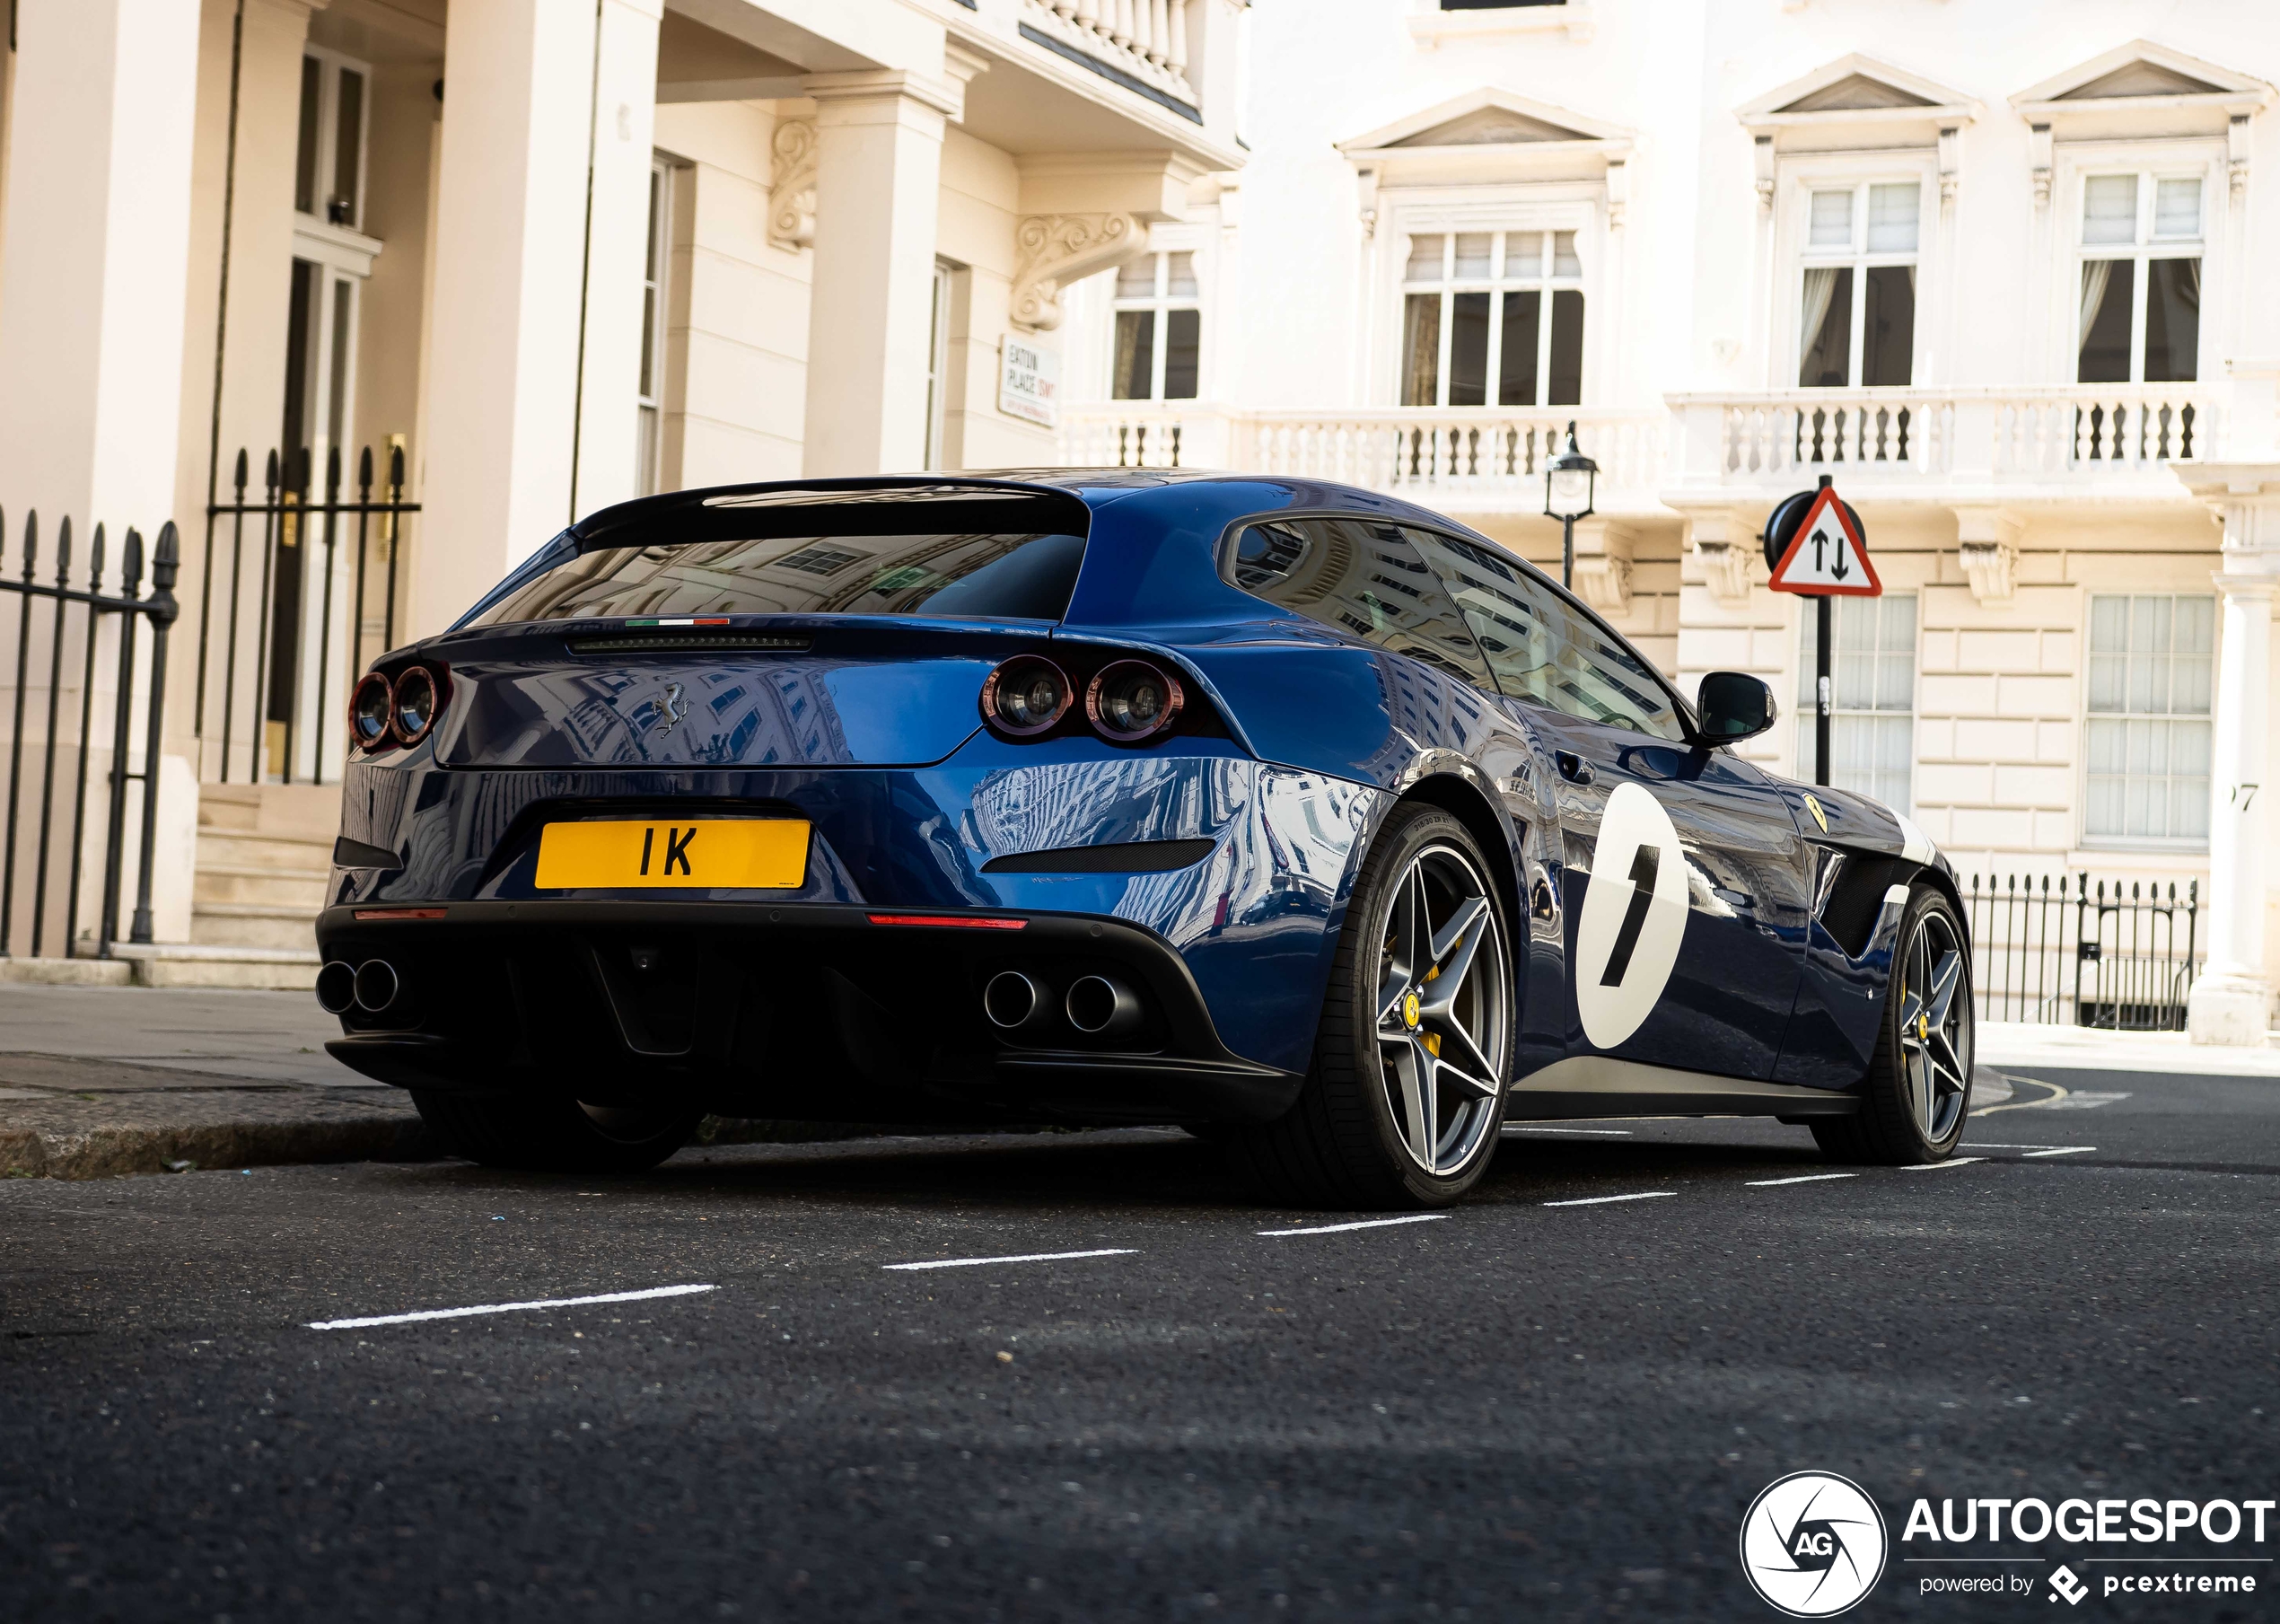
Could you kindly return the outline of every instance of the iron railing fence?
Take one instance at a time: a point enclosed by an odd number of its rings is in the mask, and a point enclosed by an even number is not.
[[[373,451],[366,446],[357,459],[354,491],[344,493],[341,451],[327,452],[322,487],[312,487],[312,459],[305,447],[285,459],[270,452],[258,491],[250,485],[250,455],[241,449],[235,461],[231,499],[208,505],[202,582],[195,716],[201,750],[201,776],[224,782],[337,782],[346,755],[346,697],[372,657],[395,645],[403,520],[420,507],[404,497],[405,452],[401,444],[388,448],[386,480],[376,484]]]
[[[2135,1031],[2178,1031],[2185,1028],[2187,997],[2197,970],[2198,882],[2172,882],[2106,881],[2074,875],[1969,875],[1965,897],[1974,947],[1976,1004],[1981,1019]]]
[[[116,570],[107,575],[106,531],[97,524],[81,567],[68,517],[57,527],[52,558],[44,573],[37,513],[23,521],[20,563],[6,558],[7,526],[0,516],[0,678],[13,677],[5,698],[4,835],[0,837],[0,956],[76,956],[85,926],[94,956],[110,957],[118,930],[130,819],[129,786],[140,786],[136,898],[127,940],[153,941],[152,901],[168,639],[179,610],[173,592],[179,567],[178,531],[167,522],[149,554],[149,593],[144,593],[145,548],[140,532],[128,530]],[[133,770],[138,697],[141,707],[141,769]],[[83,905],[96,884],[101,896],[91,921]]]

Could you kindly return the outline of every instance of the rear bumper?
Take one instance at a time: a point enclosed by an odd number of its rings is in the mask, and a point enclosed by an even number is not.
[[[381,1013],[351,1012],[329,1051],[361,1073],[407,1088],[573,1096],[594,1103],[680,1102],[726,1114],[841,1121],[1261,1121],[1289,1109],[1302,1079],[1230,1052],[1182,956],[1157,933],[1114,917],[1013,912],[891,911],[829,903],[618,900],[474,900],[422,907],[419,917],[356,918],[373,908],[329,908],[317,924],[325,960],[388,961],[404,989]],[[1092,1041],[1057,1018],[1013,1038],[992,1026],[980,1008],[983,986],[1001,970],[1021,970],[1057,999],[1079,975],[1108,973],[1134,988],[1144,1009],[1140,1029],[1113,1042]]]

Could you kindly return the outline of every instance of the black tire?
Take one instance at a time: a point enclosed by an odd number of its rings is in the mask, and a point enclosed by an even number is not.
[[[1825,1155],[1832,1161],[1879,1165],[1924,1164],[1943,1161],[1954,1153],[1969,1120],[1974,1037],[1969,939],[1951,903],[1934,887],[1920,883],[1912,888],[1895,945],[1882,1022],[1862,1093],[1862,1110],[1853,1117],[1814,1119],[1811,1131]],[[1943,968],[1952,963],[1953,986],[1944,987]],[[1943,1005],[1949,1017],[1943,1028],[1933,1020]],[[1928,1008],[1921,996],[1927,984],[1934,994]],[[1960,1084],[1947,1075],[1960,1070]]]
[[[1508,925],[1491,868],[1462,823],[1430,805],[1410,803],[1391,813],[1361,865],[1331,970],[1308,1080],[1293,1109],[1272,1124],[1236,1128],[1226,1139],[1232,1166],[1265,1198],[1278,1206],[1339,1209],[1400,1209],[1441,1207],[1455,1202],[1476,1184],[1494,1157],[1503,1115],[1516,1019],[1517,985],[1512,975]],[[1427,865],[1444,877],[1443,896],[1458,895],[1445,882],[1468,868],[1487,906],[1488,933],[1454,970],[1469,931],[1454,939],[1446,957],[1460,983],[1456,997],[1469,1008],[1476,1049],[1495,1073],[1489,1098],[1451,1084],[1448,1135],[1458,1159],[1430,1171],[1412,1153],[1394,1109],[1407,1073],[1383,1061],[1377,1011],[1387,982],[1393,910],[1411,873]],[[1421,1025],[1413,996],[1401,1001],[1402,1017],[1418,1044],[1432,1037],[1434,1059],[1456,1040]],[[1440,1155],[1440,1115],[1425,1135]],[[1431,935],[1444,922],[1430,920],[1424,933],[1429,956]],[[1428,1067],[1435,1094],[1444,1072]]]
[[[680,1109],[623,1110],[589,1107],[564,1099],[464,1095],[414,1089],[411,1098],[420,1115],[452,1153],[487,1166],[555,1172],[624,1173],[645,1171],[666,1160],[689,1140],[703,1113]]]

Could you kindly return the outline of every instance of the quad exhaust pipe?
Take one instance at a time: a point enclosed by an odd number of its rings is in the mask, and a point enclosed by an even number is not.
[[[321,966],[315,982],[315,996],[321,1008],[335,1015],[344,1015],[353,1009],[373,1014],[382,1014],[398,1004],[403,994],[403,983],[396,969],[385,960],[373,959],[355,967],[344,961],[331,961]]]
[[[1081,977],[1071,985],[1065,1002],[1065,1011],[1071,1026],[1088,1036],[1116,1037],[1126,1035],[1141,1026],[1144,1011],[1137,995],[1120,979],[1098,974]]]
[[[1118,979],[1094,974],[1078,978],[1070,987],[1059,1010],[1074,1031],[1090,1037],[1118,1038],[1138,1029],[1144,1019],[1144,1008],[1136,993]],[[1006,970],[991,978],[984,989],[983,1011],[993,1025],[1006,1032],[1033,1031],[1050,1023],[1056,1008],[1048,991],[1026,973]]]

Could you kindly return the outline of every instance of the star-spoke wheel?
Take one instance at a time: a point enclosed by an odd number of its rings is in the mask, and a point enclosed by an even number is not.
[[[1971,1033],[1968,996],[1959,997],[1965,986],[1965,955],[1947,918],[1940,912],[1920,914],[1902,954],[1895,993],[1900,1001],[1897,1023],[1902,1056],[1902,1078],[1916,1126],[1925,1140],[1936,1144],[1948,1138],[1965,1108],[1970,1069]]]
[[[1460,1172],[1476,1155],[1495,1122],[1506,1058],[1509,971],[1487,884],[1470,859],[1452,846],[1436,843],[1416,854],[1394,888],[1381,936],[1375,1031],[1383,1085],[1395,1129],[1417,1168],[1437,1177]]]
[[[1882,1023],[1865,1075],[1853,1093],[1859,1109],[1852,1115],[1814,1117],[1811,1129],[1825,1153],[1835,1160],[1890,1165],[1940,1162],[1954,1153],[1969,1117],[1974,1049],[1974,1027],[1969,938],[1960,916],[1941,890],[1922,881],[1912,886],[1896,933]]]

